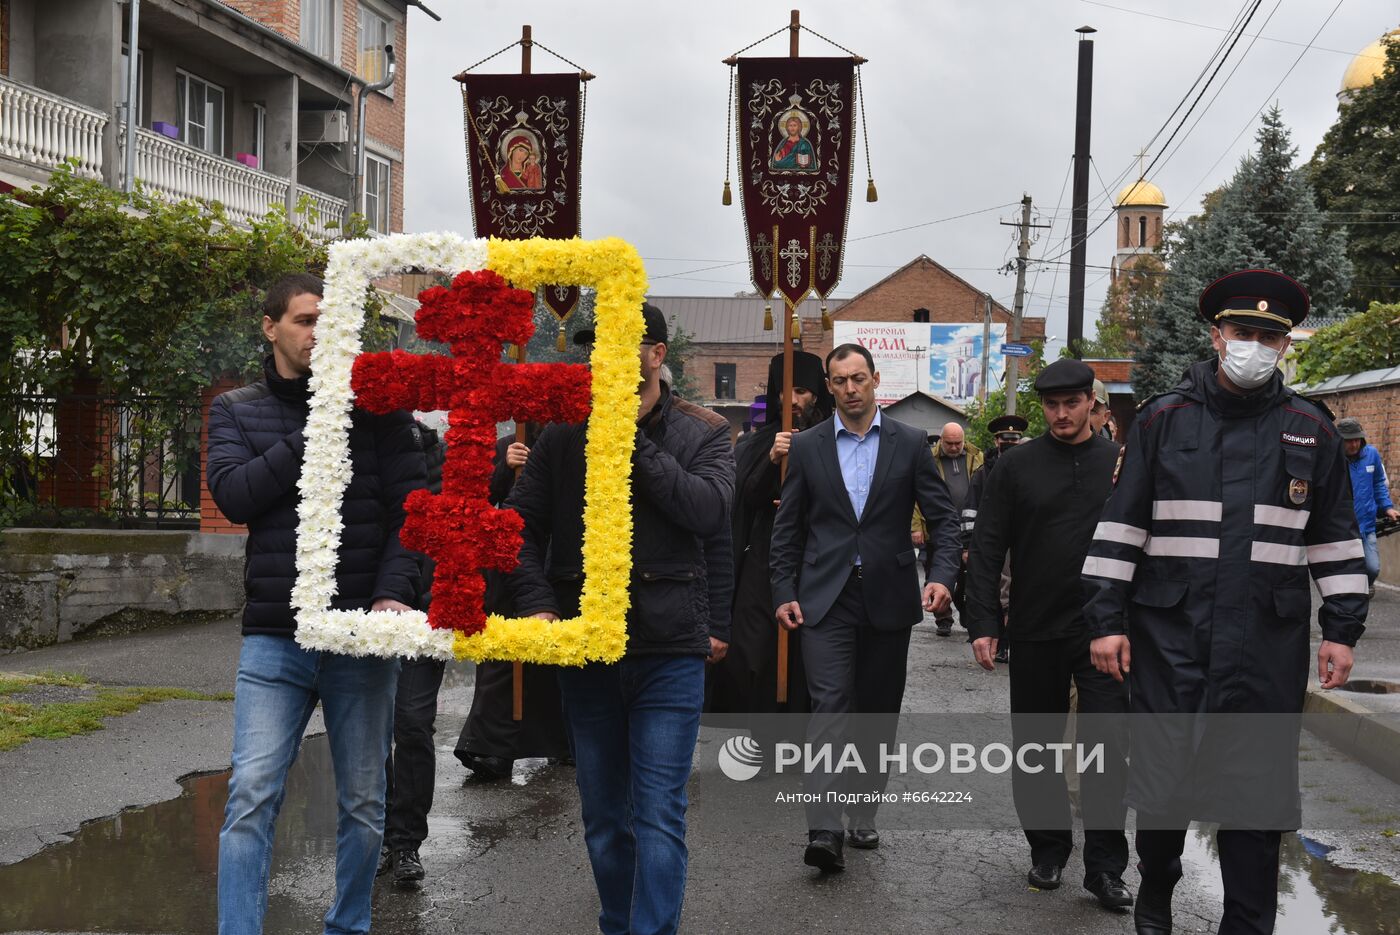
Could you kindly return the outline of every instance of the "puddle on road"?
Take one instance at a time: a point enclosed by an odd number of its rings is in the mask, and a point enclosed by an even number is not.
[[[144,933],[213,931],[217,928],[216,901],[218,839],[227,793],[226,772],[189,779],[180,798],[84,825],[70,843],[53,846],[21,862],[0,869],[0,931],[29,930]],[[329,750],[324,735],[307,740],[288,778],[287,798],[278,823],[265,929],[269,934],[318,931],[332,892],[336,810]],[[1400,886],[1384,875],[1339,868],[1326,861],[1326,847],[1291,833],[1284,840],[1277,935],[1400,935]],[[1221,892],[1213,835],[1195,829],[1188,837],[1185,859],[1198,870],[1193,879],[1219,900]],[[511,830],[477,819],[453,830],[434,823],[432,835],[443,840],[461,835],[490,845]],[[534,772],[532,762],[517,769],[516,784]],[[414,923],[394,931],[419,930]]]
[[[1274,935],[1400,935],[1400,885],[1383,874],[1337,867],[1325,859],[1330,848],[1301,834],[1284,834],[1279,883],[1279,911]],[[1194,827],[1188,835],[1183,860],[1197,869],[1196,877],[1187,876],[1218,900],[1224,899],[1214,834]]]

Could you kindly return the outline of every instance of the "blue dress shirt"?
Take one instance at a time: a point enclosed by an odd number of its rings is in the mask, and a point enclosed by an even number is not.
[[[861,517],[868,498],[878,455],[880,440],[881,412],[877,406],[873,420],[865,435],[860,436],[846,429],[840,418],[839,413],[833,416],[835,420],[835,439],[839,466],[851,504],[857,518]],[[854,564],[862,564],[858,554]]]

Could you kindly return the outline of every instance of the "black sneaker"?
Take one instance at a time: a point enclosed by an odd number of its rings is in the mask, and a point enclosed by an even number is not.
[[[951,635],[952,629],[952,619],[944,618],[942,619],[937,619],[935,623],[936,629],[936,635],[940,637],[947,637]]]
[[[415,886],[425,878],[425,871],[419,857],[417,849],[404,849],[394,852],[392,861],[393,865],[393,883],[397,886]]]

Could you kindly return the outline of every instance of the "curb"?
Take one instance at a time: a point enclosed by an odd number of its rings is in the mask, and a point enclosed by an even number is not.
[[[1305,699],[1303,726],[1311,733],[1325,740],[1393,782],[1400,783],[1400,718],[1380,715],[1334,691],[1324,692],[1310,685]]]

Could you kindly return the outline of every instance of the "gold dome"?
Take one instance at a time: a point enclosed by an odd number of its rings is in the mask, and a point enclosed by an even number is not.
[[[1383,73],[1387,58],[1384,37],[1372,43],[1358,53],[1347,67],[1338,94],[1343,95],[1370,86]],[[1394,29],[1387,36],[1400,39],[1400,29]]]
[[[1154,184],[1146,180],[1140,180],[1123,187],[1118,193],[1114,201],[1117,206],[1154,206],[1167,207],[1167,202],[1163,192]]]

